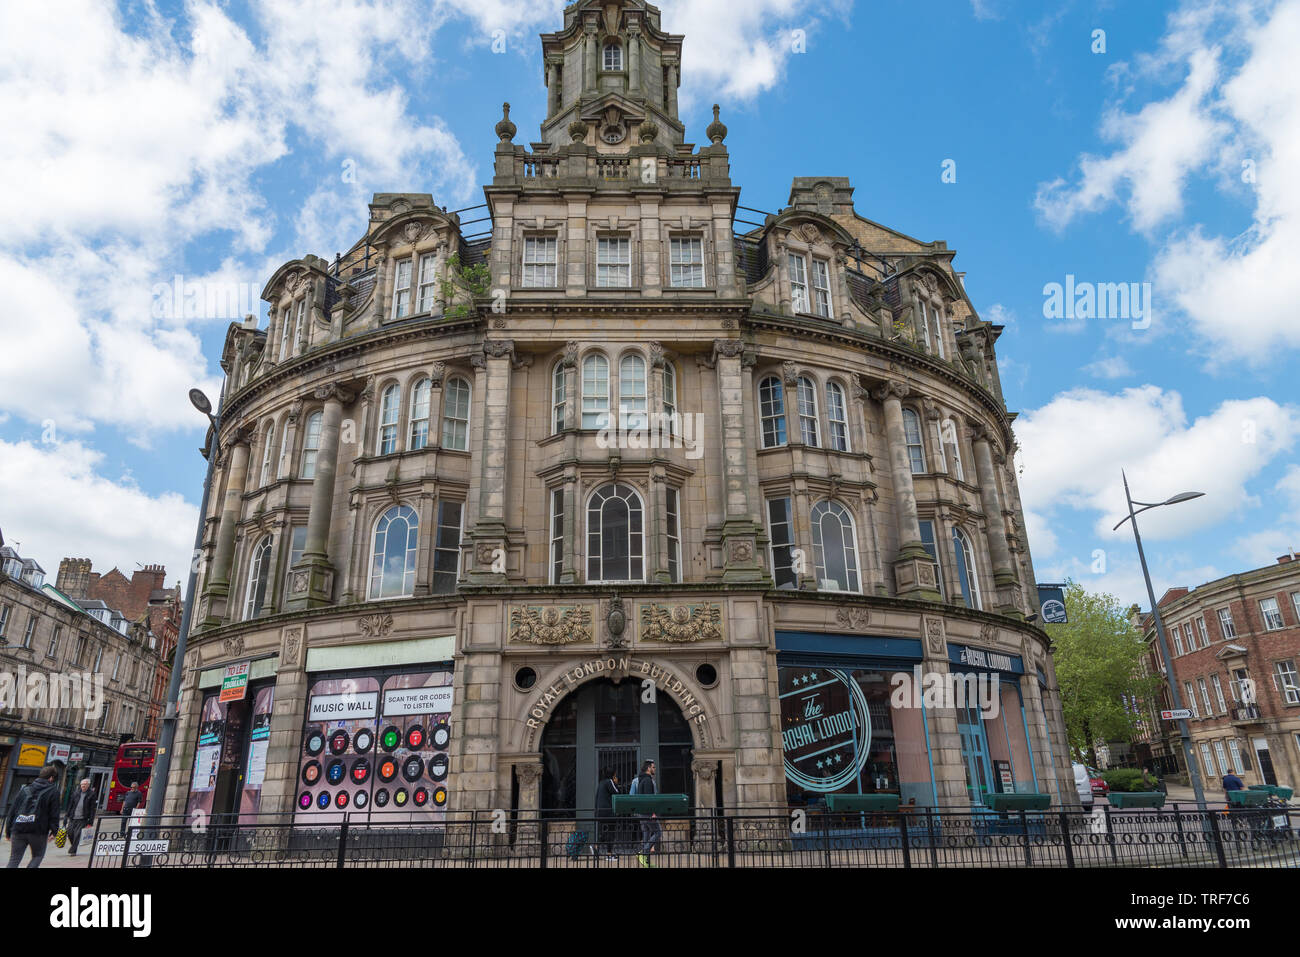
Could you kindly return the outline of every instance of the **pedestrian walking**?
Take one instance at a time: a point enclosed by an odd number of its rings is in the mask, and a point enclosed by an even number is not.
[[[133,782],[123,800],[121,810],[123,815],[121,828],[124,839],[129,838],[128,829],[131,815],[141,803],[142,797],[138,782]]]
[[[40,771],[36,780],[20,789],[5,823],[5,836],[11,840],[11,852],[7,868],[17,868],[26,850],[30,849],[31,855],[28,868],[38,868],[45,854],[49,838],[57,832],[59,824],[58,793],[54,782],[60,771],[55,765],[47,765]]]
[[[642,867],[655,867],[649,856],[657,849],[661,836],[661,828],[656,815],[652,813],[648,815],[640,815],[640,828],[641,842],[637,860]],[[642,769],[635,782],[635,793],[640,796],[656,794],[655,775],[656,766],[654,760],[646,760],[642,765]]]
[[[65,819],[69,841],[68,852],[69,856],[76,856],[83,830],[93,821],[96,805],[96,796],[91,789],[90,779],[81,779],[78,789],[71,796],[65,809]]]
[[[613,796],[621,793],[617,773],[606,766],[601,773],[601,780],[598,785],[595,800],[595,805],[597,820],[597,842],[593,849],[597,854],[603,848],[609,861],[616,860],[617,825],[613,818]]]

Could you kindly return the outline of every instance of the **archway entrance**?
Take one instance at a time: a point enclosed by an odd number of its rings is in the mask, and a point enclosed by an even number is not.
[[[693,807],[695,802],[691,764],[693,740],[687,721],[669,695],[659,692],[654,703],[643,702],[641,682],[629,679],[617,684],[605,678],[586,683],[557,706],[543,733],[540,746],[543,770],[539,809],[547,816],[568,816],[594,812],[595,793],[605,767],[616,773],[624,794],[642,761],[655,760],[657,768],[656,783],[659,793],[686,793]]]

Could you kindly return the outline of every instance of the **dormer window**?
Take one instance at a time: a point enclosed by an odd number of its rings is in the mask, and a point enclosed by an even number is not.
[[[396,262],[394,281],[392,319],[398,319],[406,317],[410,312],[412,269],[412,262],[410,258]]]
[[[792,305],[795,313],[814,313],[824,318],[831,318],[829,264],[824,260],[806,257],[802,254],[790,253],[788,257]],[[811,261],[811,273],[808,267]],[[811,274],[811,287],[809,279]]]
[[[604,46],[603,55],[603,69],[606,71],[619,71],[623,70],[623,53],[621,45],[616,42],[609,42]]]

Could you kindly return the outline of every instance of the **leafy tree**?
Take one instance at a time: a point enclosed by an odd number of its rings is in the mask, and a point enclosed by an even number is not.
[[[1054,658],[1068,738],[1074,754],[1095,767],[1097,760],[1095,746],[1100,741],[1130,741],[1140,716],[1130,703],[1158,694],[1160,676],[1141,676],[1140,660],[1147,648],[1140,634],[1130,623],[1127,611],[1113,594],[1088,592],[1080,584],[1069,581],[1065,596],[1069,624],[1045,626],[1055,646]]]

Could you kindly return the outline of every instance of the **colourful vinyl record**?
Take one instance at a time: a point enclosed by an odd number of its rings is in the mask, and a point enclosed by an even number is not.
[[[353,800],[353,804],[356,809],[363,809],[369,804],[369,794],[363,789],[356,791]]]
[[[313,796],[311,791],[304,790],[300,795],[298,801],[300,808],[305,810],[311,808],[313,801]]]
[[[346,752],[350,739],[348,731],[340,729],[333,732],[329,738],[329,748],[332,754],[338,755]]]
[[[391,725],[384,729],[380,737],[380,747],[386,752],[392,752],[401,744],[402,736],[398,728]]]
[[[343,781],[346,774],[346,768],[342,759],[334,759],[327,764],[326,773],[326,779],[329,784],[334,785],[338,785]]]
[[[311,760],[304,765],[301,774],[302,782],[308,785],[313,785],[318,782],[321,774],[321,763],[315,760]]]
[[[381,808],[385,807],[389,802],[390,796],[388,790],[384,788],[380,788],[375,792],[374,799],[377,806]]]
[[[368,728],[364,728],[357,731],[353,741],[353,746],[356,752],[362,754],[366,753],[370,750],[374,743],[374,733]]]
[[[315,756],[321,753],[325,746],[325,737],[319,730],[313,730],[308,733],[305,742],[305,750],[308,755]]]
[[[369,760],[365,758],[359,758],[352,767],[351,772],[352,781],[357,784],[361,784],[368,780],[370,775],[371,767]]]
[[[317,806],[322,809],[327,809],[330,804],[330,793],[327,791],[322,791],[317,797]]]
[[[428,802],[428,790],[424,787],[417,787],[413,793],[413,800],[417,807],[422,807]]]
[[[407,803],[408,797],[408,791],[404,788],[398,788],[394,794],[394,801],[397,806],[402,807]]]
[[[398,768],[396,761],[391,758],[386,758],[378,765],[378,774],[381,780],[386,783],[391,781],[397,776]]]
[[[446,805],[448,798],[448,793],[446,789],[442,787],[437,787],[433,793],[433,801],[436,807],[443,807]]]
[[[449,761],[448,756],[444,753],[439,753],[430,759],[428,765],[428,772],[430,777],[435,781],[440,781],[445,780],[448,775],[449,765]]]
[[[419,750],[422,746],[424,742],[424,732],[422,726],[416,725],[408,729],[406,736],[406,744],[409,749],[414,750]]]
[[[345,790],[339,790],[335,797],[335,806],[341,809],[346,808],[349,802],[349,793]]]
[[[445,722],[438,722],[431,730],[430,737],[432,742],[432,746],[435,750],[442,751],[446,750],[450,739],[450,726]]]

